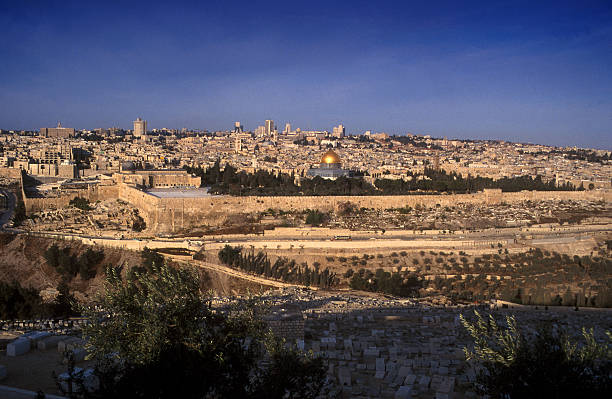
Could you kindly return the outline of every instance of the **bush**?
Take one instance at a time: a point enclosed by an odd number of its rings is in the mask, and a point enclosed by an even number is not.
[[[306,216],[305,223],[316,227],[321,225],[328,221],[328,215],[317,210],[309,210],[306,212]]]
[[[218,257],[221,262],[231,267],[238,268],[250,273],[295,284],[302,284],[308,286],[312,285],[324,288],[328,288],[338,283],[335,273],[331,272],[328,267],[323,270],[319,270],[320,262],[314,262],[314,269],[309,268],[307,262],[297,266],[295,261],[284,257],[278,258],[273,264],[264,252],[242,254],[242,247],[234,247],[227,245],[218,252]]]
[[[582,329],[582,340],[572,340],[564,330],[555,331],[549,326],[540,327],[533,338],[528,339],[521,331],[514,317],[507,315],[505,325],[501,325],[490,315],[488,321],[475,311],[476,321],[470,322],[461,314],[461,321],[473,340],[473,348],[464,348],[467,360],[475,363],[483,369],[477,377],[476,386],[480,393],[496,398],[532,398],[536,397],[565,398],[606,398],[612,390],[612,334],[606,331],[607,343],[598,343],[594,336],[593,330]]]
[[[31,319],[41,317],[65,317],[78,315],[74,308],[75,298],[69,292],[66,284],[63,280],[57,288],[59,293],[55,300],[51,303],[45,304],[40,297],[38,292],[34,289],[22,287],[17,281],[10,283],[0,282],[0,319],[8,320],[19,319]]]
[[[150,271],[143,273],[128,273],[124,279],[121,274],[121,268],[109,268],[104,292],[96,308],[86,308],[86,315],[91,322],[82,329],[87,342],[87,349],[96,361],[95,373],[100,379],[100,388],[93,397],[140,398],[249,398],[282,397],[314,398],[321,395],[327,368],[321,358],[315,358],[288,347],[266,332],[262,317],[263,309],[257,307],[255,298],[223,310],[212,309],[209,298],[202,297],[199,290],[200,283],[196,269],[175,269],[166,265],[153,264]]]
[[[139,215],[137,210],[135,210],[135,214],[134,219],[132,226],[132,230],[137,232],[141,232],[145,230],[146,228],[146,223],[143,218]]]
[[[0,319],[6,320],[19,319],[30,319],[39,314],[42,309],[42,302],[40,296],[36,290],[22,287],[16,280],[11,283],[0,282]]]
[[[53,244],[45,251],[43,255],[48,265],[52,267],[61,275],[63,279],[68,281],[80,274],[82,279],[87,280],[96,276],[97,271],[97,267],[104,258],[104,250],[95,251],[89,248],[78,258],[72,254],[69,247],[59,248],[57,244]]]
[[[90,202],[86,198],[78,197],[73,198],[75,199],[70,200],[69,205],[73,206],[84,211],[88,211],[94,209],[90,206]]]
[[[349,284],[352,289],[384,293],[403,297],[414,296],[422,286],[422,280],[415,276],[404,272],[392,272],[394,273],[385,272],[381,269],[377,269],[375,274],[368,270],[360,269],[358,272],[353,274]]]

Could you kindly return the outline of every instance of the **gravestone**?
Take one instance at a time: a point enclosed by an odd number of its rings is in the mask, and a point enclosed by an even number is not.
[[[58,343],[62,341],[66,337],[62,336],[49,336],[37,342],[37,348],[40,350],[48,350],[57,347]]]
[[[411,387],[405,386],[400,386],[398,390],[396,392],[394,396],[394,399],[410,399],[412,396],[412,391]]]
[[[30,351],[30,342],[28,339],[20,338],[12,342],[7,345],[7,355],[12,357],[19,356],[26,353]]]
[[[339,384],[342,386],[351,386],[351,374],[350,369],[349,369],[345,367],[340,367],[338,373]]]

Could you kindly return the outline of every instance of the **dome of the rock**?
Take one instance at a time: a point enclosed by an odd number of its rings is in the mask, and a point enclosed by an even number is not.
[[[321,164],[341,164],[341,161],[338,155],[332,150],[328,150],[328,151],[324,153],[321,159]]]

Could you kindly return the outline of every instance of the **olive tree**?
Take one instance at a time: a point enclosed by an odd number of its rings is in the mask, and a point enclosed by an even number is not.
[[[90,357],[96,360],[95,372],[100,380],[99,390],[91,395],[100,397],[133,398],[264,398],[271,389],[277,397],[312,398],[320,394],[325,382],[325,367],[323,360],[287,347],[274,338],[266,328],[254,300],[222,311],[214,310],[209,299],[202,295],[197,270],[188,268],[176,268],[163,264],[153,264],[148,271],[125,272],[118,268],[108,268],[105,288],[95,306],[90,306],[83,311],[90,321],[83,331]]]
[[[473,322],[460,315],[461,322],[473,340],[472,346],[463,348],[467,359],[479,370],[476,381],[476,390],[491,397],[508,399],[534,397],[559,398],[569,398],[586,397],[593,398],[606,397],[612,390],[612,333],[606,332],[606,342],[599,342],[595,337],[593,329],[582,329],[582,339],[571,338],[565,331],[547,326],[542,326],[529,336],[519,326],[514,316],[506,316],[505,323],[498,323],[492,315],[486,319],[476,312]]]

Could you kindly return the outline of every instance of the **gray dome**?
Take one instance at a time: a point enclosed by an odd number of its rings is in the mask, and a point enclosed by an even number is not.
[[[134,163],[130,161],[126,161],[121,163],[121,169],[124,171],[132,171],[136,169],[136,167]]]

